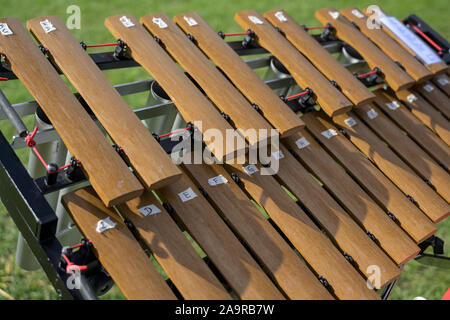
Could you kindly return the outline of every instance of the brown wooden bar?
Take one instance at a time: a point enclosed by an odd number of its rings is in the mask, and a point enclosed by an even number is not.
[[[417,85],[414,90],[424,96],[426,100],[427,100],[448,119],[450,119],[450,98],[448,97],[433,84],[430,82],[425,82],[427,83]]]

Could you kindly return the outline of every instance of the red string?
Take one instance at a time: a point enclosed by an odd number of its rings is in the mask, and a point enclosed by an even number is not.
[[[369,71],[369,72],[358,75],[358,78],[362,78],[370,75],[373,74],[377,73],[377,70],[371,70],[373,71]]]
[[[98,47],[113,46],[119,45],[119,43],[107,43],[105,44],[98,44],[90,45],[86,45],[86,48]]]
[[[0,81],[8,81],[9,79],[4,77],[0,77]]]
[[[418,33],[434,47],[439,51],[439,55],[442,55],[442,48],[438,45],[430,38],[423,32],[417,27],[411,23],[407,23]]]
[[[286,97],[286,100],[290,100],[301,96],[306,95],[309,91],[306,90],[297,94]]]
[[[62,252],[62,256],[66,262],[67,263],[66,270],[67,273],[73,273],[73,271],[77,270],[81,271],[82,270],[87,270],[88,268],[88,266],[86,265],[77,265],[70,261],[67,256],[63,253]]]
[[[167,137],[168,136],[181,132],[185,131],[190,129],[190,127],[186,127],[186,128],[176,130],[172,132],[167,133],[159,136],[159,138]]]
[[[227,33],[223,35],[226,36],[237,36],[244,35],[248,35],[251,33],[249,32],[243,32],[241,33]]]
[[[326,25],[324,26],[320,26],[306,27],[307,30],[322,29],[326,29],[330,28]]]

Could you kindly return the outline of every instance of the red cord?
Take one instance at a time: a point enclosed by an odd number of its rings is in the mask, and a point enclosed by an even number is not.
[[[326,25],[324,26],[320,26],[306,27],[307,30],[322,29],[326,29],[330,28]]]
[[[86,48],[98,47],[113,46],[119,45],[119,43],[107,43],[105,44],[98,44],[90,45],[86,45]]]
[[[377,70],[373,70],[371,71],[370,71],[366,73],[358,75],[358,78],[363,78],[369,75],[377,73]]]
[[[0,81],[8,81],[9,79],[8,78],[0,77]]]
[[[286,97],[286,100],[290,100],[301,96],[306,95],[309,91],[306,90],[297,94]]]
[[[430,38],[423,32],[417,27],[411,23],[407,23],[418,33],[434,47],[439,51],[439,55],[442,55],[442,48],[438,45]]]
[[[190,127],[186,127],[186,128],[176,130],[172,132],[167,133],[159,136],[159,138],[167,137],[168,136],[181,132],[185,131],[190,129]]]
[[[243,32],[241,33],[228,33],[223,35],[226,36],[237,36],[244,35],[248,35],[251,33],[249,32]]]
[[[73,273],[73,271],[78,270],[78,271],[87,270],[88,268],[88,266],[86,265],[77,265],[70,261],[67,256],[63,253],[62,252],[62,257],[63,257],[67,264],[66,269],[66,273]]]

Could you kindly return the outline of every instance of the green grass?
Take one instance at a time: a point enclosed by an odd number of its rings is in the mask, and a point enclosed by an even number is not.
[[[404,17],[411,13],[417,14],[442,34],[445,38],[450,38],[450,25],[448,21],[449,10],[448,1],[442,0],[416,1],[377,1],[373,0],[353,1],[342,0],[328,1],[318,0],[314,1],[270,0],[234,0],[222,1],[194,0],[176,1],[172,0],[158,1],[120,1],[116,0],[102,1],[83,0],[77,1],[45,0],[15,1],[2,1],[1,17],[17,17],[23,24],[28,19],[45,15],[56,15],[64,20],[67,18],[66,9],[69,4],[77,4],[81,9],[81,30],[71,30],[76,38],[89,44],[109,42],[115,40],[103,25],[104,18],[115,14],[130,13],[138,17],[150,13],[163,12],[171,16],[181,13],[193,11],[199,12],[214,29],[230,32],[242,31],[233,19],[234,13],[246,9],[256,9],[262,13],[268,10],[280,8],[284,9],[300,23],[308,25],[320,25],[314,17],[314,11],[320,8],[332,6],[338,9],[356,5],[360,8],[364,8],[371,4],[378,4],[388,12],[398,17]],[[16,227],[0,202],[0,299],[55,299],[56,295],[43,271],[25,272],[15,265],[15,250],[18,233]],[[422,296],[428,299],[439,299],[450,285],[450,275],[448,271],[420,265],[416,260],[406,264],[405,271],[392,294],[391,299],[411,299],[417,296]],[[1,88],[13,103],[32,100],[31,96],[17,80],[1,84]],[[141,69],[133,69],[105,72],[113,84],[148,78],[147,74]],[[439,225],[438,235],[450,243],[450,218]],[[142,106],[145,102],[145,95],[136,95],[125,98],[132,106]],[[9,140],[13,133],[11,126],[4,121],[0,121],[0,129]],[[116,287],[103,298],[119,299],[124,297]],[[26,165],[28,158],[28,150],[18,150],[21,161]],[[26,122],[28,129],[32,127],[32,117],[27,117]]]

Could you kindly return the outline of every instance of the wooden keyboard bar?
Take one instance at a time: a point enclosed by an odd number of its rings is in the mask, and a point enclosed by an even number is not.
[[[347,116],[342,115],[333,119],[336,124],[345,129],[352,143],[373,162],[377,165],[377,167],[407,195],[411,196],[419,207],[433,222],[437,223],[446,217],[450,212],[450,206],[429,187],[425,183],[421,178],[417,176],[413,170],[407,165],[368,127],[363,123],[355,113],[349,112],[348,116],[354,119],[356,124],[350,126],[345,123]]]
[[[376,94],[378,98],[376,102],[379,107],[401,128],[406,131],[411,138],[434,158],[439,163],[443,163],[446,167],[450,167],[450,153],[449,146],[438,137],[431,131],[401,104],[401,102],[396,99],[392,92],[377,89]]]
[[[158,190],[158,195],[164,201],[170,204],[173,209],[177,219],[184,225],[189,233],[197,242],[240,298],[257,300],[262,299],[284,299],[282,295],[255,261],[245,249],[218,215],[213,208],[203,197],[191,181],[184,176],[179,181]]]
[[[349,21],[356,24],[358,27],[360,32],[368,38],[375,44],[390,58],[394,61],[399,62],[408,74],[410,76],[417,82],[421,82],[432,77],[432,73],[421,63],[382,30],[378,28],[368,28],[367,23],[367,17],[355,7],[340,10],[341,14]]]
[[[450,78],[447,74],[443,73],[445,74],[441,74],[431,79],[432,82],[444,92],[445,92],[448,97],[450,97]]]
[[[12,34],[0,37],[0,49],[6,56],[12,70],[35,98],[47,115],[72,155],[81,161],[82,168],[94,188],[106,206],[112,206],[138,196],[142,193],[143,187],[130,171],[127,166],[107,141],[100,130],[77,100],[53,67],[47,60],[19,21],[14,18],[1,18],[0,23],[6,23],[11,30]]]
[[[248,10],[237,13],[234,18],[239,25],[245,30],[250,29],[255,33],[255,39],[258,43],[276,56],[289,71],[298,85],[304,88],[308,87],[312,89],[317,99],[317,103],[322,107],[325,112],[331,116],[340,114],[350,110],[352,106],[351,102],[328,81],[305,57],[280,34],[255,10]],[[249,17],[255,21],[256,23],[252,22]]]
[[[98,259],[111,276],[126,298],[131,299],[156,299],[160,300],[175,299],[175,296],[140,245],[135,239],[133,235],[125,225],[114,210],[106,208],[90,186],[67,194],[63,196],[62,202],[66,209],[70,214],[82,233],[92,242]],[[117,225],[115,227],[107,230],[102,233],[97,232],[96,229],[98,222],[108,217]]]
[[[204,90],[206,94],[219,109],[229,116],[236,129],[248,142],[250,147],[256,148],[259,145],[265,145],[269,144],[272,137],[271,132],[272,127],[250,104],[241,94],[212,63],[179,28],[166,14],[150,14],[140,18],[140,21],[149,32],[160,39],[164,45],[165,50],[186,70],[200,86]],[[164,27],[159,27],[162,22]]]
[[[334,29],[337,36],[354,48],[363,56],[365,60],[372,69],[378,67],[381,71],[384,79],[394,91],[405,89],[413,85],[414,80],[389,58],[368,39],[363,35],[340,14],[339,12],[332,8],[326,8],[316,11],[315,16],[321,23],[325,24],[330,23]]]
[[[435,133],[448,145],[450,145],[450,122],[424,99],[421,95],[408,90],[404,90],[396,93],[396,97],[402,101],[402,102],[407,104],[412,114],[415,116],[431,130]]]
[[[132,200],[124,204],[118,206],[120,213],[131,222],[138,232],[140,237],[145,243],[176,287],[185,299],[204,299],[227,300],[231,298],[222,285],[205,263],[197,252],[153,194],[151,191],[147,191],[140,197]],[[142,212],[147,213],[146,217]]]
[[[319,113],[317,114],[307,114],[302,117],[307,123],[307,127],[314,137],[322,143],[322,147],[326,149],[347,171],[377,203],[387,211],[394,214],[396,219],[401,227],[407,232],[416,243],[420,243],[431,236],[437,229],[435,225],[413,204],[412,204],[396,186],[366,158],[361,153],[352,143],[342,135],[325,114]],[[346,181],[349,179],[341,173],[342,169],[334,165],[330,169],[331,170],[338,173],[332,175],[333,182],[336,186],[332,189],[327,185],[338,198],[343,198],[338,194],[340,190],[338,186],[345,192],[344,197],[348,198],[347,194],[354,196],[361,193],[358,189],[356,194],[349,190],[355,189],[354,183],[347,183],[350,188],[344,186],[344,184],[335,183],[334,181]],[[338,134],[328,139],[324,137],[321,133],[330,129],[334,130]],[[364,200],[355,199],[353,208],[357,210],[359,202],[364,207]],[[367,208],[361,207],[361,212],[368,212],[373,206],[371,203]],[[318,176],[321,181],[325,183],[328,176],[322,177]],[[296,152],[302,157],[302,149]],[[392,234],[395,238],[398,230]],[[292,144],[292,147],[299,149],[296,145]],[[312,141],[313,146],[308,148],[314,147],[315,141]],[[377,208],[371,211],[378,212]],[[389,233],[386,228],[383,232]],[[372,231],[370,227],[368,224],[368,229]],[[365,199],[364,194],[361,199]],[[332,162],[330,158],[328,161]]]
[[[375,96],[358,80],[347,70],[326,50],[293,19],[283,10],[273,10],[265,13],[264,16],[274,27],[278,27],[289,41],[293,45],[314,64],[317,69],[325,75],[328,79],[336,81],[343,94],[356,106],[374,100]]]
[[[286,140],[287,146],[296,153],[300,159],[318,178],[343,205],[354,218],[356,223],[312,177],[308,171],[290,154],[280,160],[280,168],[277,176],[331,234],[342,249],[352,256],[357,263],[361,271],[367,276],[366,268],[372,264],[383,266],[392,275],[397,273],[398,269],[365,233],[367,231],[374,235],[380,246],[398,265],[402,265],[415,256],[420,250],[410,238],[397,226],[388,217],[370,198],[314,140],[304,129],[302,132]],[[301,149],[297,147],[296,141],[301,138],[306,139],[311,144]],[[347,243],[341,244],[341,238],[347,237],[359,256],[355,255],[348,247]],[[307,119],[307,126],[316,132],[321,125],[315,126],[314,122]],[[355,249],[361,247],[363,254]],[[359,225],[363,227],[362,231]]]
[[[258,172],[252,175],[247,174],[241,164],[225,165],[228,172],[236,174],[242,182],[242,186],[259,205],[265,209],[268,214],[312,268],[329,282],[331,289],[339,299],[379,299],[373,290],[369,290],[358,272],[348,263],[340,252],[334,247],[332,243],[315,225],[302,209],[295,203],[272,176],[262,176]]]
[[[450,119],[450,98],[448,97],[436,87],[436,86],[429,82],[416,86],[414,91],[416,91],[425,97],[426,101],[427,100],[448,119]]]
[[[228,77],[232,82],[250,102],[255,103],[259,108],[261,113],[272,126],[279,130],[281,137],[286,137],[300,130],[304,125],[302,121],[295,114],[264,82],[239,56],[197,13],[188,13],[175,16],[174,20],[180,28],[194,37],[197,45]],[[190,26],[184,18],[185,17],[193,19],[198,23],[194,26]]]
[[[147,129],[140,121],[120,95],[66,27],[64,23],[57,17],[46,16],[27,21],[27,26],[42,45],[49,50],[51,58],[74,86],[80,93],[110,136],[124,151],[144,184],[148,188],[157,188],[177,180],[180,176],[180,171],[169,159],[165,152]],[[48,21],[55,29],[47,32],[40,23]]]
[[[387,34],[393,39],[399,43],[405,50],[409,52],[412,56],[417,57],[417,54],[412,50],[401,40],[392,32],[387,28],[383,26],[382,26],[381,30]],[[430,65],[425,64],[425,66],[428,70],[434,74],[440,74],[448,70],[448,67],[443,61],[441,62]],[[388,16],[382,9],[378,8],[380,18],[384,16]],[[364,13],[367,17],[373,15],[365,10],[364,9]]]
[[[441,195],[446,201],[450,201],[450,180],[447,172],[442,168],[426,153],[415,143],[407,136],[388,118],[382,112],[375,104],[361,106],[361,110],[356,110],[359,116],[385,141],[395,150],[397,154],[417,172],[423,179],[427,179],[436,189],[437,193]],[[371,119],[367,113],[373,113],[373,111],[377,113],[376,117]]]
[[[247,197],[243,191],[235,184],[233,180],[223,167],[215,164],[211,165],[201,164],[186,164],[185,167],[187,171],[207,193],[208,197],[214,203],[217,212],[221,213],[224,218],[241,237],[267,269],[284,292],[292,299],[334,299],[301,260]]]
[[[238,136],[240,142],[235,145],[231,139],[226,139],[226,131],[234,132],[234,130],[225,120],[217,110],[184,74],[183,72],[138,21],[133,15],[118,15],[109,17],[105,19],[105,25],[114,36],[123,40],[131,50],[131,56],[147,70],[165,91],[177,107],[181,114],[184,120],[192,122],[201,121],[201,131],[203,134],[203,140],[218,159],[222,160],[231,154],[246,147],[246,144],[242,137]],[[127,27],[119,20],[123,17],[128,20],[134,25],[131,27]],[[219,130],[222,134],[222,138],[215,137],[211,132]]]

